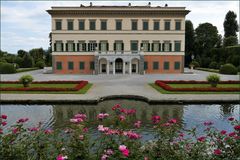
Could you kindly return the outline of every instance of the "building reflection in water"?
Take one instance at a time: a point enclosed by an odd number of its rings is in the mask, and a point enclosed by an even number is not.
[[[85,113],[90,121],[92,121],[96,120],[96,117],[98,113],[113,113],[112,108],[115,104],[119,104],[123,107],[128,109],[133,108],[137,110],[137,113],[135,118],[136,120],[140,120],[144,123],[149,123],[151,119],[152,115],[158,115],[162,117],[162,119],[175,118],[179,120],[182,120],[183,116],[183,105],[151,105],[151,106],[147,103],[139,101],[129,100],[108,100],[110,101],[105,101],[100,103],[96,105],[53,105],[54,125],[56,127],[60,127],[64,126],[65,123],[68,123],[70,118],[72,118],[75,114],[80,113]]]

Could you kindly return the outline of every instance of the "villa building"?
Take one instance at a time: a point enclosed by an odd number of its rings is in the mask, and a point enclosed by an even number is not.
[[[93,6],[91,3],[90,6],[68,7],[54,7],[46,11],[52,16],[52,30],[51,35],[52,47],[53,73],[66,74],[140,74],[182,73],[184,69],[185,25],[185,17],[190,11],[185,9],[185,7],[168,7],[166,4],[164,7],[158,6],[153,7],[149,4],[145,6],[131,6],[131,3],[127,6]]]

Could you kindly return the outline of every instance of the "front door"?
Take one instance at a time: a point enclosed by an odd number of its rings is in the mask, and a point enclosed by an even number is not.
[[[136,64],[132,64],[132,73],[136,73]]]
[[[122,73],[123,71],[123,60],[119,58],[117,59],[116,60],[115,65],[115,69],[116,73]]]
[[[102,73],[106,73],[106,64],[102,64],[101,69],[102,67]]]

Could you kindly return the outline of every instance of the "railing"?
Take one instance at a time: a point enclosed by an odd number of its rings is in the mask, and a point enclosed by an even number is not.
[[[106,55],[110,54],[108,55],[122,54],[141,54],[142,52],[143,51],[139,51],[135,50],[137,51],[95,51],[95,54],[108,54]]]

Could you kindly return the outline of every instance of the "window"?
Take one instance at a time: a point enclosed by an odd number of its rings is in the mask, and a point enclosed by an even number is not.
[[[181,42],[179,41],[175,41],[174,45],[175,51],[181,51]]]
[[[171,51],[171,45],[170,41],[166,41],[165,43],[164,41],[163,47],[163,51]]]
[[[136,21],[132,21],[132,30],[137,30],[138,26],[137,28],[138,25],[138,22]]]
[[[118,20],[116,22],[116,30],[122,30],[122,21]]]
[[[181,21],[176,21],[175,24],[175,30],[181,30]]]
[[[136,41],[131,41],[131,51],[137,51],[138,49],[138,42]]]
[[[101,30],[107,30],[107,21],[101,21]]]
[[[62,62],[56,62],[56,66],[57,70],[62,70]]]
[[[154,21],[154,30],[159,30],[159,25],[160,27],[159,22],[159,21]]]
[[[73,41],[68,41],[66,45],[66,51],[70,51],[71,52],[75,51],[75,46]]]
[[[144,52],[145,51],[150,51],[150,45],[148,41],[143,41],[143,44],[142,42],[141,46]]]
[[[143,21],[143,30],[148,30],[148,21]]]
[[[159,69],[159,62],[153,62],[153,70],[155,70]]]
[[[106,52],[107,50],[107,41],[101,41],[99,45],[99,50],[103,52]]]
[[[80,70],[84,70],[85,66],[85,62],[79,62],[79,68]]]
[[[96,30],[96,21],[91,20],[89,26],[90,26],[90,30]]]
[[[56,30],[62,30],[62,21],[60,20],[56,20]]]
[[[159,43],[159,42],[153,42],[153,49],[151,49],[155,52],[161,51],[160,50],[159,46],[160,48]]]
[[[63,45],[62,41],[56,41],[54,48],[56,48],[54,50],[58,52],[64,51],[63,50]]]
[[[85,21],[83,20],[79,20],[79,30],[85,30]]]
[[[78,49],[76,50],[81,52],[82,51],[86,51],[86,45],[85,41],[79,41],[77,48]]]
[[[68,70],[73,70],[74,66],[74,64],[71,60],[71,62],[68,62]]]
[[[180,68],[180,62],[175,62],[174,64],[174,68],[175,70],[179,70]]]
[[[90,70],[94,70],[95,68],[94,61],[91,61],[90,64]]]
[[[73,30],[73,20],[68,20],[68,30]]]
[[[165,21],[165,30],[170,30],[170,21]]]
[[[144,70],[147,70],[148,68],[148,62],[145,61],[144,64]]]
[[[124,50],[124,45],[122,41],[115,41],[114,46],[114,50],[118,52],[120,52]]]
[[[164,62],[164,70],[169,70],[169,62]]]
[[[97,46],[97,45],[96,41],[90,41],[88,44],[88,51],[95,51]]]

